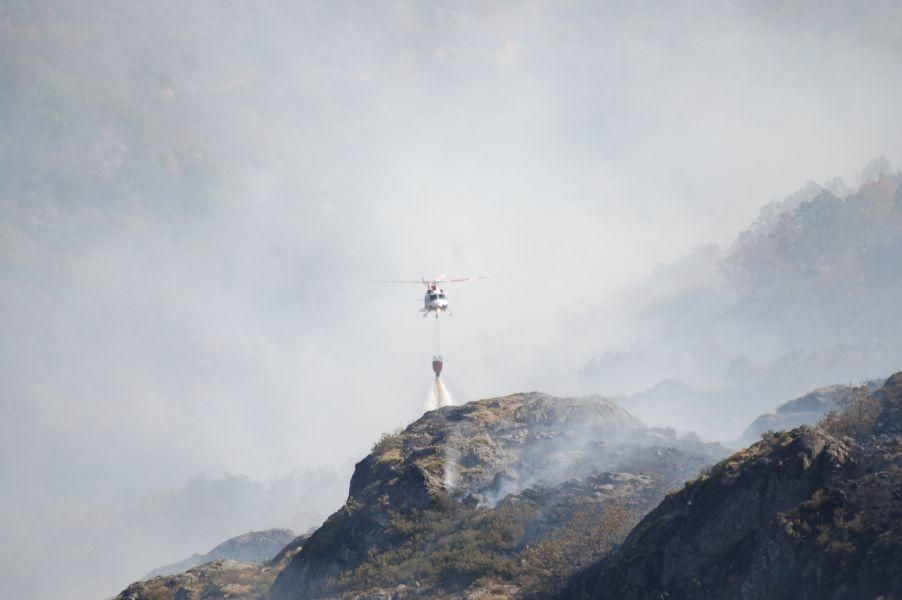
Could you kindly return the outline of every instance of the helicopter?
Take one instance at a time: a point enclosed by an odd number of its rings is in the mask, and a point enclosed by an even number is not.
[[[380,281],[383,283],[408,283],[421,284],[425,286],[426,290],[423,302],[423,306],[420,310],[424,318],[434,312],[437,319],[440,313],[446,313],[452,317],[447,295],[441,285],[447,283],[455,283],[478,280],[488,279],[488,276],[468,277],[460,277],[448,279],[443,275],[438,275],[436,279],[430,280],[422,279],[418,281],[414,280],[398,280]]]

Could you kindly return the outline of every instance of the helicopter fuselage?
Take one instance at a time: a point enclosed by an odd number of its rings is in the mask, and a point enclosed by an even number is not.
[[[433,286],[428,289],[424,299],[424,313],[435,312],[437,316],[439,312],[444,312],[448,311],[449,305],[447,297],[443,289]]]

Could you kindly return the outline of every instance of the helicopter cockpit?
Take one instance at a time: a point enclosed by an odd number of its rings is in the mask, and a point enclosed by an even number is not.
[[[446,295],[443,289],[432,287],[427,292],[424,303],[427,310],[432,309],[438,309],[442,310],[446,308],[448,304]]]

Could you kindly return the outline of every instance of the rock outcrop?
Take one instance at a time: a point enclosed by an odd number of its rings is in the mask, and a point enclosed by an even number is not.
[[[678,437],[671,431],[648,428],[612,401],[599,397],[561,399],[531,392],[431,411],[399,434],[385,436],[356,467],[346,505],[328,519],[278,577],[269,595],[273,600],[327,598],[468,597],[478,593],[506,597],[529,590],[547,590],[578,565],[600,555],[625,536],[637,518],[662,498],[666,490],[696,475],[700,469],[725,453],[720,446]]]
[[[803,426],[788,432],[775,433],[718,464],[707,474],[668,497],[636,526],[621,547],[606,559],[576,575],[560,597],[577,599],[714,598],[869,598],[902,596],[902,373],[897,373],[874,393],[853,403],[844,413],[826,420],[818,427]]]

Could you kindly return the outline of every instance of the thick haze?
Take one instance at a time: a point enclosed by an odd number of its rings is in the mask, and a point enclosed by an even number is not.
[[[303,498],[297,469],[335,468],[343,490],[348,463],[363,456],[377,437],[421,414],[431,382],[432,323],[420,318],[421,288],[376,284],[372,280],[490,273],[495,279],[447,288],[455,316],[443,324],[446,383],[457,402],[532,389],[558,394],[585,391],[579,370],[608,343],[622,314],[596,315],[604,300],[705,243],[728,247],[764,206],[814,181],[854,177],[874,155],[902,158],[902,12],[898,3],[646,3],[194,2],[40,2],[0,0],[0,479],[5,499],[0,526],[8,537],[0,561],[0,595],[21,598],[95,598],[111,595],[155,567],[201,552],[250,527],[309,526],[342,501],[341,492]],[[640,377],[596,392],[633,392],[658,382]],[[204,513],[211,497],[231,507]],[[201,513],[211,524],[193,529]]]

